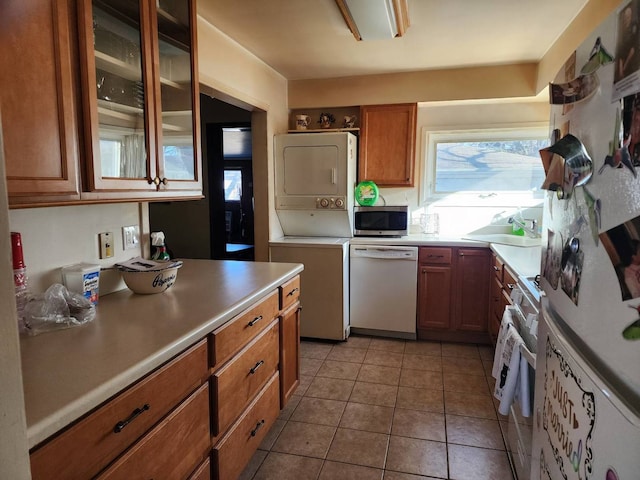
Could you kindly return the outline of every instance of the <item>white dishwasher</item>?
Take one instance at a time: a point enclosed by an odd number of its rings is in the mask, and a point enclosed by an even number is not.
[[[350,245],[350,332],[411,339],[416,339],[416,314],[418,247],[375,245]]]

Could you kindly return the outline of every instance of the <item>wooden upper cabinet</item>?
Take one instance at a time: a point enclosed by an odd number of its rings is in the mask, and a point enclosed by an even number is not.
[[[10,205],[48,201],[75,200],[79,198],[78,149],[77,100],[74,95],[75,61],[72,48],[75,3],[68,0],[9,0],[0,2],[0,42],[2,49],[0,68],[3,72],[0,90],[0,107],[5,154],[7,183]]]
[[[414,165],[417,104],[397,104],[395,105],[361,106],[361,120],[358,180],[370,180],[381,186],[414,187]]]
[[[86,154],[86,190],[90,192],[158,192],[158,196],[179,196],[174,192],[186,192],[181,196],[200,195],[202,187],[200,149],[196,41],[196,14],[194,1],[116,0],[82,0],[79,4],[79,23],[82,89]],[[140,195],[130,194],[133,199]]]

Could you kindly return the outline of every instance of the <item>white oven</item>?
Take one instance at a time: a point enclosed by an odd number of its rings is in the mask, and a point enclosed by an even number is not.
[[[521,349],[521,354],[527,361],[528,365],[529,405],[533,406],[536,362],[537,328],[541,293],[534,278],[520,276],[511,294],[513,306],[507,307],[511,313],[512,320],[524,342],[524,346]],[[533,414],[526,417],[522,414],[520,400],[516,399],[509,409],[507,431],[507,444],[508,452],[518,480],[530,480],[531,460],[532,456]]]

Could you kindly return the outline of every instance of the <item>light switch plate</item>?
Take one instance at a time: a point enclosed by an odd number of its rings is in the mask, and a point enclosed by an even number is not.
[[[114,257],[113,236],[112,232],[105,232],[99,233],[100,257],[102,259]]]
[[[138,225],[133,225],[129,226],[122,226],[123,246],[124,250],[130,249],[134,249],[140,245],[140,241],[139,239],[140,233]]]

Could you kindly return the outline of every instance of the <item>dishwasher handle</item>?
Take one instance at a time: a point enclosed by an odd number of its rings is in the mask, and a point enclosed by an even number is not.
[[[350,254],[351,258],[369,258],[387,260],[402,260],[417,261],[418,257],[418,247],[405,247],[383,246],[352,246]]]

